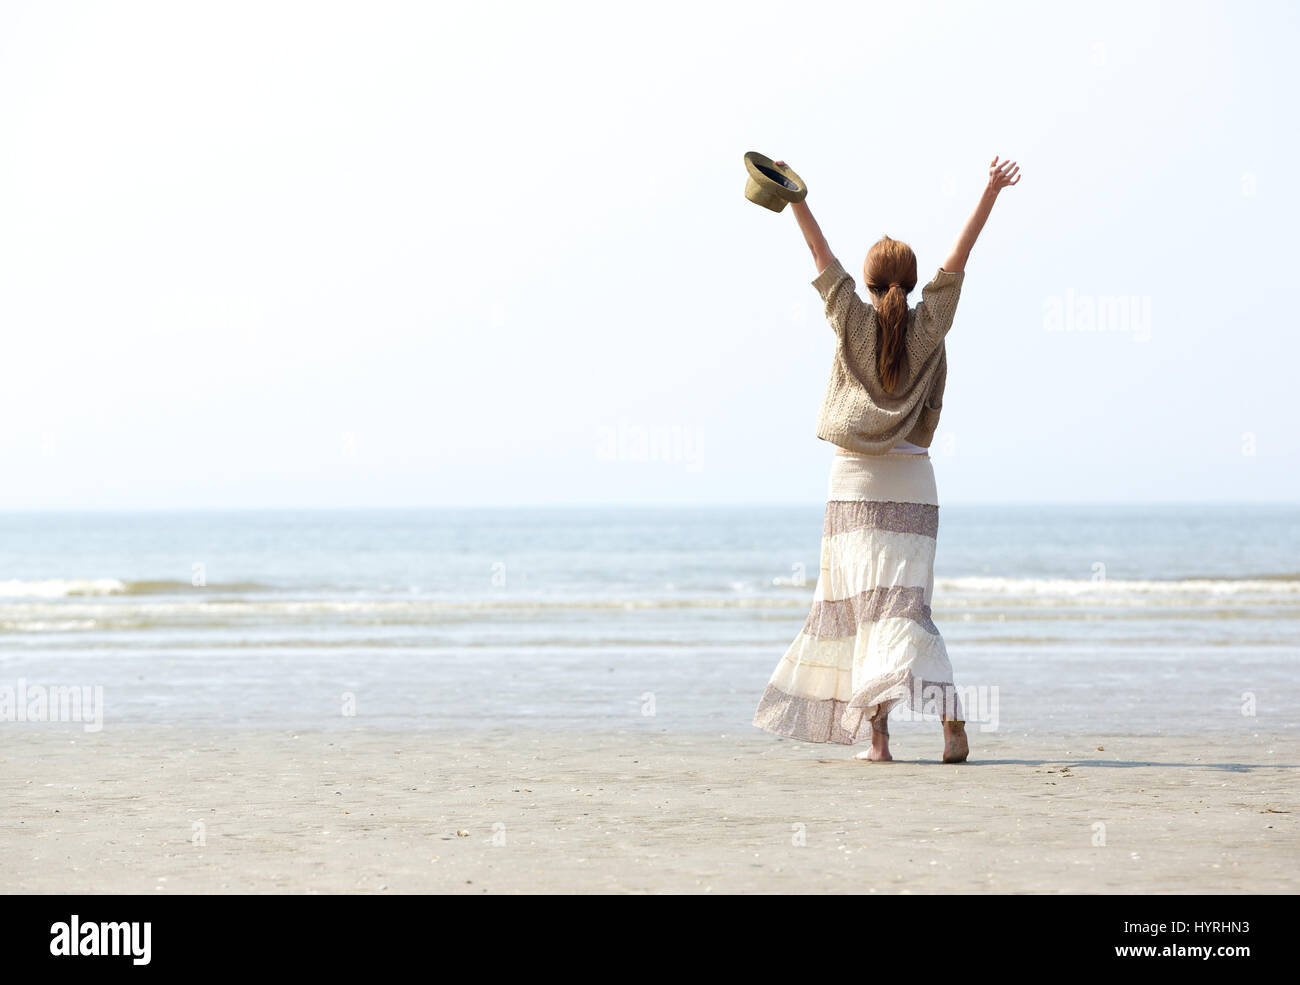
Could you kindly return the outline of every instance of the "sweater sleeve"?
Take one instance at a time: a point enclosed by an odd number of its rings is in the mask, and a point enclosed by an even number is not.
[[[856,293],[853,279],[843,268],[838,259],[833,259],[812,282],[824,302],[826,318],[838,336],[843,340],[852,333],[852,329],[867,319],[870,307],[861,300]]]
[[[930,282],[923,287],[921,300],[915,307],[915,328],[930,343],[936,344],[944,339],[952,324],[964,279],[964,272],[949,272],[939,268]]]

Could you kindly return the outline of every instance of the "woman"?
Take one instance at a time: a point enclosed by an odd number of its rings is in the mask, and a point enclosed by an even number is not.
[[[852,280],[831,252],[805,200],[792,207],[819,272],[814,281],[837,339],[830,379],[819,416],[817,436],[835,444],[821,548],[821,570],[808,620],[772,675],[756,711],[754,724],[771,732],[811,742],[857,743],[864,722],[870,722],[871,747],[855,757],[867,761],[891,761],[887,720],[890,710],[901,702],[918,713],[939,713],[944,725],[944,762],[964,762],[970,752],[945,644],[930,616],[938,510],[934,470],[927,451],[940,415],[946,375],[945,336],[951,326],[970,252],[1001,190],[1019,182],[1018,165],[994,158],[980,201],[940,269],[922,291],[922,300],[911,310],[906,302],[917,281],[917,259],[908,245],[885,236],[870,248],[862,269],[871,304],[858,298]]]

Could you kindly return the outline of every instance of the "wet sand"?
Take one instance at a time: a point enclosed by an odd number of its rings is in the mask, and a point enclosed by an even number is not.
[[[939,763],[939,727],[914,722],[894,731],[894,764],[860,764],[848,747],[807,745],[752,731],[723,735],[634,729],[604,732],[291,731],[114,726],[95,734],[64,725],[0,726],[0,861],[10,893],[665,893],[1275,893],[1300,891],[1300,736],[1247,732],[1168,737],[1102,735],[1058,737],[972,732],[972,762],[957,766]]]

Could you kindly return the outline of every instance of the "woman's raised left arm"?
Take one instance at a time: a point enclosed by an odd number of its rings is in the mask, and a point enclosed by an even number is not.
[[[834,257],[827,242],[810,210],[805,199],[791,206],[800,229],[811,252],[819,275],[833,261]],[[778,167],[787,167],[784,161],[774,161]]]

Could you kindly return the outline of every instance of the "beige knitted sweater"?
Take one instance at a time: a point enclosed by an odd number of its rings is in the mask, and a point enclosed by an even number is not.
[[[877,325],[875,308],[857,297],[853,279],[834,258],[812,282],[824,301],[826,316],[838,338],[829,381],[819,415],[817,436],[849,450],[869,454],[884,454],[902,439],[922,447],[930,446],[940,415],[946,376],[945,336],[951,326],[965,273],[940,270],[922,290],[922,300],[908,312],[904,362],[897,391],[888,394],[881,383],[876,364]]]

